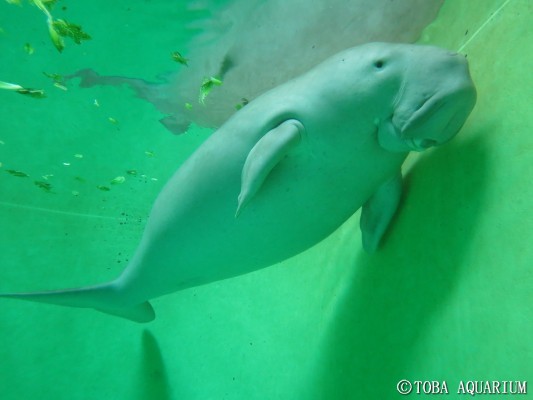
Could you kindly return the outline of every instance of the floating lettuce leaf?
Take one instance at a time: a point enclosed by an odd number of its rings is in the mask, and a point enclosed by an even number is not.
[[[53,80],[53,85],[58,88],[66,91],[68,89],[65,85],[64,77],[63,76],[58,74],[54,74],[43,72],[44,75]]]
[[[50,73],[44,72],[43,73],[46,77],[50,78],[56,83],[64,84],[64,78],[62,75]]]
[[[47,8],[49,10],[51,10],[55,4],[56,4],[58,0],[41,0]],[[35,0],[31,0],[29,1],[33,1]]]
[[[68,22],[64,20],[59,19],[52,22],[52,26],[59,35],[63,37],[69,37],[77,44],[81,44],[81,40],[90,40],[91,36],[86,33],[82,30],[81,26]]]
[[[176,51],[172,53],[172,59],[177,62],[183,65],[188,66],[188,59],[187,59],[180,54],[180,53]]]
[[[207,77],[209,78],[205,78],[201,86],[200,90],[200,94],[199,101],[201,104],[205,104],[205,100],[206,98],[215,86],[220,86],[223,82],[219,79],[215,77]]]
[[[55,29],[51,20],[50,19],[48,25],[49,35],[54,45],[59,52],[62,52],[65,46],[64,41],[63,39]]]
[[[20,94],[27,95],[34,98],[42,98],[46,97],[44,90],[40,89],[38,89],[26,88],[19,85],[6,82],[0,81],[0,89],[9,90],[15,91],[16,92]]]
[[[6,82],[0,81],[0,89],[11,90],[19,90],[23,88],[23,87],[19,85]]]
[[[23,88],[19,90],[17,90],[17,93],[30,96],[30,97],[37,98],[45,98],[46,96],[44,90],[40,89]]]
[[[81,44],[81,40],[88,40],[92,38],[82,30],[81,26],[59,19],[55,20],[50,12],[50,11],[58,0],[27,0],[40,9],[47,17],[47,25],[50,37],[54,45],[59,52],[62,52],[65,46],[63,38],[65,37],[69,37],[77,44]],[[5,0],[11,4],[21,5],[21,0]]]

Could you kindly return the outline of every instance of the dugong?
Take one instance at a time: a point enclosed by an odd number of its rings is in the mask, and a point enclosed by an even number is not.
[[[155,201],[138,248],[124,271],[113,281],[83,288],[31,293],[4,294],[0,296],[69,306],[90,308],[138,322],[149,322],[156,317],[149,300],[176,291],[240,275],[272,265],[304,251],[327,237],[362,206],[361,226],[363,247],[368,253],[376,250],[398,206],[402,184],[400,168],[409,151],[419,151],[445,143],[459,131],[476,103],[476,93],[465,56],[432,46],[379,43],[370,43],[340,52],[302,75],[263,94],[236,113],[204,142],[173,175]]]

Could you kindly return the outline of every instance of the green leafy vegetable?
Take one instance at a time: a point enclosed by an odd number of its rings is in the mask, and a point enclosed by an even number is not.
[[[52,42],[56,48],[60,53],[63,51],[65,46],[64,41],[57,31],[55,29],[53,26],[53,21],[49,20],[48,25],[49,35],[52,41]]]
[[[63,76],[58,74],[54,74],[43,72],[44,75],[52,79],[53,81],[53,85],[58,88],[66,91],[67,90],[68,90],[66,86],[65,85],[64,77]]]
[[[46,96],[44,90],[40,89],[25,88],[17,84],[14,84],[6,82],[0,81],[0,89],[9,90],[14,91],[20,94],[27,95],[34,98],[45,98]]]
[[[201,104],[205,104],[205,100],[206,98],[215,86],[220,86],[223,82],[219,79],[215,77],[207,77],[209,78],[205,78],[201,86],[200,90],[200,94],[199,101]]]
[[[45,92],[41,89],[37,89],[23,88],[24,89],[17,90],[17,93],[30,96],[30,97],[37,98],[45,98],[46,96]]]
[[[50,73],[44,72],[43,73],[46,77],[51,78],[54,82],[55,83],[59,83],[64,84],[64,79],[62,75]]]
[[[0,89],[11,90],[17,90],[22,89],[22,86],[19,85],[6,82],[0,81]]]
[[[52,22],[52,26],[59,35],[63,37],[69,37],[77,44],[81,44],[81,40],[89,40],[91,39],[90,35],[89,35],[82,30],[81,26],[68,22],[64,20],[59,19]]]
[[[92,38],[82,30],[81,26],[59,19],[55,20],[50,12],[57,0],[27,0],[41,10],[46,16],[49,35],[54,45],[59,52],[62,52],[65,46],[63,38],[66,37],[70,37],[77,44],[81,44],[81,40],[88,40]],[[20,5],[22,1],[18,0],[6,0],[8,3]]]
[[[173,60],[183,65],[188,66],[188,59],[187,59],[180,54],[180,53],[176,51],[171,54]]]

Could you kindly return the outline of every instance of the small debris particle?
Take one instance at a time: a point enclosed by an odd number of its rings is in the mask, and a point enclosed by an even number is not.
[[[149,157],[154,157],[154,155],[155,155],[153,151],[145,151],[145,155],[147,155]]]
[[[114,185],[117,184],[121,184],[125,182],[125,177],[123,176],[118,176],[116,177],[109,182]]]
[[[193,105],[191,103],[187,102],[184,105],[184,106],[187,110],[191,110],[193,107]]]
[[[35,181],[34,184],[40,188],[47,192],[51,192],[52,187],[50,183],[42,181]]]
[[[79,196],[80,193],[77,191],[73,191],[75,190],[71,191],[71,194],[74,196]]]
[[[68,162],[66,162],[61,163],[65,166],[69,166],[72,164]]]
[[[238,111],[239,110],[245,106],[249,103],[249,100],[245,98],[242,98],[240,103],[236,104],[235,107]]]
[[[55,81],[54,86],[62,90],[67,91],[68,89],[67,87],[60,83],[56,82]]]
[[[93,101],[94,106],[99,107],[100,107],[100,105],[97,99],[94,99],[94,103]]]
[[[83,157],[83,155],[81,154],[74,154],[74,157],[78,159],[82,159]]]
[[[115,118],[111,117],[108,117],[108,121],[115,125],[119,123],[118,122]]]
[[[98,187],[96,188],[102,191],[110,191],[110,188],[106,186],[99,185],[95,187]]]
[[[30,43],[26,43],[24,46],[24,48],[25,52],[29,55],[32,55],[34,53],[34,49]]]
[[[129,175],[135,176],[137,175],[137,171],[135,170],[128,170],[125,172]]]

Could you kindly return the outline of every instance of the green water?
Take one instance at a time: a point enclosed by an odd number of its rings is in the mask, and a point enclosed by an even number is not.
[[[380,253],[370,256],[361,251],[357,214],[328,239],[299,256],[253,274],[188,290],[153,301],[159,317],[151,325],[141,326],[94,312],[6,300],[0,301],[0,399],[266,399],[401,399],[395,387],[401,379],[447,382],[450,398],[465,398],[456,394],[461,380],[533,381],[532,266],[531,227],[531,131],[532,55],[531,2],[527,0],[447,0],[435,22],[424,31],[421,41],[466,52],[478,91],[478,104],[461,133],[449,145],[408,160],[405,167],[407,190],[400,213]],[[185,47],[191,31],[185,31],[184,6],[169,7],[166,1],[134,2],[63,2],[68,10],[57,9],[57,15],[82,25],[94,38],[78,46],[68,40],[62,55],[50,44],[43,15],[28,3],[20,7],[0,2],[0,80],[46,90],[47,99],[33,99],[0,89],[0,292],[81,286],[114,278],[125,266],[138,241],[153,199],[179,164],[208,136],[211,130],[195,127],[184,136],[172,136],[156,121],[163,116],[150,104],[134,97],[127,89],[107,86],[80,89],[71,84],[67,92],[57,88],[42,72],[66,74],[89,66],[103,74],[152,78],[175,67],[168,53]],[[36,50],[30,56],[23,48],[27,42]],[[507,398],[511,395],[484,395],[488,398]],[[23,172],[27,177],[14,175],[7,170]],[[122,175],[124,183],[110,183]]]

